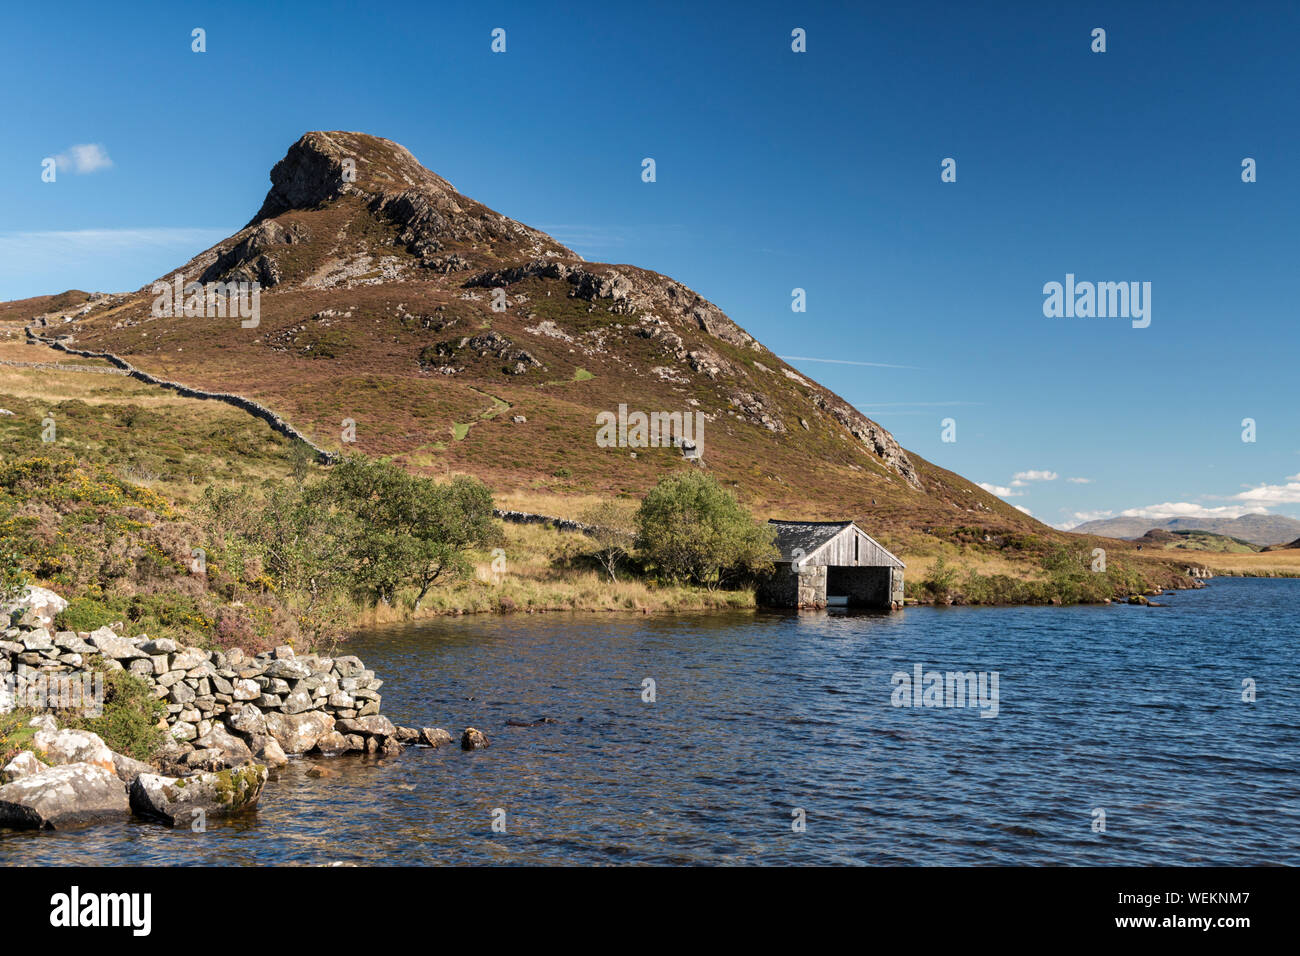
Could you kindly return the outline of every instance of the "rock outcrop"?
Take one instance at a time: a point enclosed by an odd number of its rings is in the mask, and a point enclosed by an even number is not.
[[[404,146],[383,138],[342,131],[317,131],[304,134],[271,170],[271,186],[258,213],[232,245],[250,245],[239,264],[261,253],[261,248],[248,242],[262,223],[291,210],[313,208],[351,195],[378,217],[394,224],[399,230],[398,240],[428,268],[443,272],[454,271],[460,261],[465,269],[482,254],[478,248],[508,249],[517,254],[578,259],[577,254],[547,236],[460,194],[448,181],[422,166]]]

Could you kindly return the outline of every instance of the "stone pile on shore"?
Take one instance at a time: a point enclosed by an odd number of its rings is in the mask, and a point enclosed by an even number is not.
[[[382,682],[355,656],[298,655],[287,645],[251,657],[240,650],[212,651],[180,645],[170,640],[123,636],[120,624],[83,633],[56,629],[55,619],[67,603],[48,589],[30,587],[21,599],[0,610],[0,624],[8,624],[0,635],[0,714],[19,706],[70,707],[67,701],[54,702],[73,686],[85,705],[91,688],[102,696],[103,671],[124,670],[136,675],[165,706],[166,745],[153,756],[153,766],[114,753],[96,733],[59,727],[51,715],[33,718],[30,747],[0,770],[0,827],[64,827],[132,811],[173,824],[200,813],[215,817],[254,807],[271,768],[286,764],[290,755],[397,754],[408,744],[439,746],[453,742],[452,734],[440,728],[399,728],[380,712]],[[467,731],[461,742],[465,750],[487,746],[486,737]]]
[[[256,806],[268,776],[267,766],[251,763],[241,767],[174,777],[155,773],[153,766],[112,751],[96,733],[59,727],[51,715],[32,718],[28,725],[34,731],[30,750],[24,750],[0,770],[0,827],[19,829],[62,829],[128,817],[132,812],[144,818],[172,824],[188,824],[240,813]]]
[[[60,678],[87,676],[91,658],[99,658],[101,670],[126,670],[143,680],[166,708],[166,726],[172,740],[159,757],[169,769],[209,770],[241,766],[255,759],[274,767],[285,762],[287,755],[313,753],[331,756],[351,752],[392,755],[411,742],[438,746],[453,739],[446,730],[399,728],[380,712],[382,681],[355,656],[298,655],[287,645],[251,657],[239,649],[212,651],[180,645],[172,640],[122,636],[120,625],[88,632],[54,631],[53,619],[66,604],[47,589],[33,588],[11,613],[13,623],[0,638],[0,679],[12,673],[17,687],[54,686]]]

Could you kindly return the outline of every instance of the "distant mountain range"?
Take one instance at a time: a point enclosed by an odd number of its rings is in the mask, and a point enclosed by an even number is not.
[[[1090,521],[1071,529],[1075,533],[1098,535],[1123,539],[1137,539],[1154,529],[1172,532],[1198,530],[1240,539],[1259,545],[1273,545],[1292,541],[1300,536],[1300,520],[1282,516],[1259,513],[1246,515],[1234,519],[1220,518],[1180,518],[1160,519],[1129,517],[1120,517]]]

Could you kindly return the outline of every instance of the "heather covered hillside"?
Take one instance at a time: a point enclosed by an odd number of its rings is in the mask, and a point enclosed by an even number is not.
[[[267,407],[323,449],[391,458],[417,474],[474,476],[487,483],[502,505],[571,518],[594,501],[641,498],[658,481],[685,468],[705,469],[759,518],[853,519],[914,565],[913,588],[939,556],[1017,579],[1039,579],[1062,548],[1086,566],[1096,541],[1054,531],[967,480],[904,450],[887,430],[773,354],[715,305],[674,280],[634,266],[589,263],[548,236],[465,197],[394,142],[359,133],[312,132],[299,139],[273,168],[266,200],[244,229],[135,293],[71,293],[6,304],[0,312],[6,357],[63,364],[101,361],[65,351],[109,353],[145,373],[193,388],[242,396]],[[650,443],[599,440],[599,416],[666,413],[695,424],[695,441]],[[118,453],[146,477],[204,471],[202,464],[161,453],[155,442],[175,443],[162,421],[149,420]],[[238,314],[239,300],[190,299],[184,285],[257,288],[256,316]],[[1184,570],[1109,541],[1155,585],[1177,582]],[[66,405],[64,435],[82,417],[78,441],[97,448],[114,439],[78,406]],[[9,423],[17,441],[36,441],[23,416]],[[992,595],[1046,599],[995,586]]]

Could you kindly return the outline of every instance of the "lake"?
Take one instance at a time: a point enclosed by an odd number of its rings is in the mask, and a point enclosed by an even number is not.
[[[258,814],[197,833],[138,822],[68,832],[0,834],[2,864],[875,864],[1300,864],[1300,630],[1295,622],[1300,580],[1215,579],[1208,588],[1166,595],[1167,607],[912,608],[895,614],[528,615],[459,617],[366,633],[348,646],[385,679],[383,710],[396,724],[483,729],[493,741],[489,750],[410,748],[398,758],[297,759],[268,783]],[[924,671],[984,672],[998,699],[980,706],[898,706],[893,674],[911,674]],[[505,721],[545,717],[556,722],[518,729]],[[305,772],[319,762],[335,775],[313,780]],[[1257,701],[1242,702],[1245,679],[1255,681]]]

